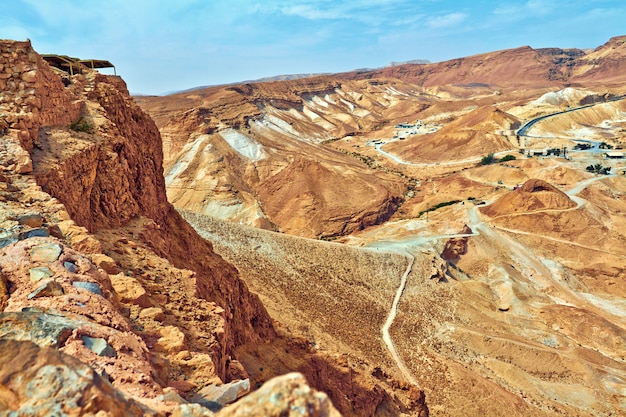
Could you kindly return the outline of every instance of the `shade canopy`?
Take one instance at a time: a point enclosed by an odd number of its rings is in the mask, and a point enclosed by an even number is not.
[[[82,59],[71,57],[65,55],[47,54],[42,55],[43,59],[47,61],[49,65],[60,69],[74,75],[74,73],[79,73],[85,68],[91,69],[108,68],[113,68],[116,75],[115,66],[110,61],[98,59]]]

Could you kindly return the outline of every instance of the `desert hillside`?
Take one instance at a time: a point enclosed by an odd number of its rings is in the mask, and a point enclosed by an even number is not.
[[[169,199],[201,235],[214,243],[216,251],[235,266],[281,328],[298,334],[319,351],[344,352],[347,364],[361,358],[367,366],[381,364],[376,376],[385,384],[394,379],[423,388],[431,416],[514,415],[573,416],[619,415],[624,407],[625,343],[624,225],[626,176],[624,119],[623,37],[616,37],[594,50],[521,47],[432,64],[407,64],[376,70],[201,89],[162,97],[140,97],[137,102],[154,118],[164,138],[166,184]],[[254,359],[239,349],[243,362]],[[263,370],[250,375],[261,379]]]
[[[626,407],[626,105],[624,37],[616,37],[594,50],[521,47],[431,64],[406,64],[376,70],[199,88],[162,97],[131,97],[122,78],[79,65],[71,73],[51,66],[26,42],[0,40],[0,415],[273,416],[618,416]]]

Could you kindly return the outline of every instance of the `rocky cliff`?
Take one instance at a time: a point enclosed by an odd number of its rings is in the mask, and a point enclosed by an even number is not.
[[[359,382],[335,386],[335,379],[345,376],[345,366],[330,355],[321,355],[283,331],[279,337],[263,305],[240,278],[237,270],[213,251],[212,245],[200,237],[167,201],[162,166],[163,156],[160,136],[155,124],[130,98],[123,80],[84,69],[72,77],[54,70],[25,42],[2,41],[0,45],[3,89],[0,116],[0,359],[3,363],[0,384],[0,408],[24,415],[48,415],[54,411],[86,416],[102,411],[112,415],[155,415],[206,416],[219,409],[218,415],[282,415],[297,406],[306,415],[339,415],[327,396],[310,389],[301,375],[278,376],[299,368],[316,387],[329,391],[346,415],[371,415],[382,402],[393,401],[391,394],[370,383],[372,377],[366,373]],[[267,359],[265,377],[254,379],[255,389],[268,380],[268,385],[232,407],[225,406],[251,391],[249,373],[237,356]],[[427,412],[422,391],[415,389],[417,399],[407,408]],[[19,349],[24,360],[10,362]],[[53,393],[43,387],[68,386]],[[270,402],[277,394],[282,400]]]
[[[213,252],[210,244],[199,237],[167,202],[162,173],[162,154],[159,134],[153,122],[132,102],[122,80],[116,77],[105,77],[90,71],[71,77],[71,83],[66,87],[60,78],[26,42],[2,42],[3,91],[2,118],[4,129],[2,156],[3,173],[3,244],[2,277],[6,291],[1,299],[6,312],[33,308],[79,315],[80,321],[63,327],[76,334],[69,339],[65,336],[56,341],[57,347],[87,362],[94,361],[84,356],[85,334],[107,341],[115,360],[95,361],[97,368],[109,375],[114,384],[139,397],[152,399],[166,386],[187,375],[182,370],[176,378],[170,367],[182,367],[169,357],[185,348],[202,355],[209,369],[202,378],[223,381],[231,380],[232,352],[236,344],[274,337],[273,328],[262,305],[237,276],[237,271]],[[161,262],[166,279],[179,276],[179,293],[203,308],[205,316],[195,319],[207,326],[196,334],[185,327],[184,312],[169,311],[176,306],[172,295],[158,295],[160,288],[145,292],[145,280],[156,278],[150,273],[138,278],[117,252],[127,252],[110,246],[121,243],[128,248],[144,250],[151,263]],[[140,325],[132,315],[124,317],[118,295],[130,304],[161,311],[156,316],[168,315],[166,330],[134,333]],[[136,221],[137,243],[127,241],[128,225]],[[155,336],[155,345],[164,345],[159,354],[148,351]],[[94,321],[104,327],[87,331],[83,327]],[[114,239],[106,239],[113,226],[119,231]],[[121,369],[135,368],[134,376],[125,376]],[[124,299],[123,295],[133,290],[141,294]],[[37,251],[48,251],[46,257],[38,259]],[[92,234],[97,232],[104,234],[98,241]],[[114,342],[127,336],[132,342]],[[127,272],[113,277],[121,268]],[[192,384],[202,384],[199,376]],[[117,261],[101,253],[110,253]]]

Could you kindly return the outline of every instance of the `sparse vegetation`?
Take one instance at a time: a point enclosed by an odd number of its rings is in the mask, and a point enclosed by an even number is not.
[[[508,154],[501,158],[500,158],[498,162],[505,162],[509,161],[516,160],[516,157],[514,155]]]
[[[451,201],[443,202],[430,207],[426,210],[419,213],[419,217],[421,217],[424,213],[434,211],[440,208],[456,204],[462,201],[460,200],[453,200]]]
[[[493,153],[490,153],[482,158],[480,162],[479,161],[479,166],[489,165],[501,162],[505,162],[515,160],[516,158],[514,155],[508,154],[503,157],[499,159],[495,157]]]
[[[589,172],[603,175],[607,175],[611,172],[611,167],[605,167],[600,164],[596,164],[594,165],[590,165],[585,168]]]
[[[491,153],[483,157],[479,163],[479,165],[483,166],[484,165],[489,165],[497,162],[496,158],[495,158],[493,153]]]
[[[614,146],[606,143],[607,142],[602,142],[599,146],[600,149],[605,149],[609,150],[614,148]]]
[[[93,124],[81,116],[77,121],[74,122],[68,127],[72,130],[78,132],[91,133],[89,134],[94,133],[94,128]]]

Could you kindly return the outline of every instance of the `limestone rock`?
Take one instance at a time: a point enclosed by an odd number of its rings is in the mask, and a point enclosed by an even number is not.
[[[177,327],[173,326],[165,326],[159,329],[161,336],[157,341],[155,348],[157,351],[164,352],[173,353],[178,352],[184,349],[185,345],[185,336],[183,332]]]
[[[31,281],[39,281],[45,278],[53,277],[54,273],[47,267],[38,267],[36,268],[32,268],[29,270],[30,276]]]
[[[34,262],[53,262],[57,260],[62,252],[62,247],[58,244],[46,244],[34,247],[31,251],[31,260]]]
[[[91,255],[91,259],[94,264],[98,267],[102,269],[107,273],[111,275],[117,274],[119,272],[116,264],[114,260],[110,257],[106,255],[100,253]]]
[[[119,274],[117,275],[110,276],[111,282],[120,299],[124,303],[129,303],[137,305],[143,308],[150,307],[150,301],[146,292],[138,280],[132,277],[128,277],[123,274]]]
[[[217,411],[227,405],[232,403],[250,391],[250,382],[248,378],[244,380],[234,381],[229,383],[210,385],[203,388],[190,398],[191,402],[199,403],[213,411]]]
[[[170,387],[166,387],[163,391],[163,395],[159,396],[158,399],[162,401],[167,402],[181,404],[186,404],[187,402],[177,393],[175,389]]]
[[[216,416],[221,417],[281,417],[285,416],[322,417],[339,417],[340,413],[336,410],[326,394],[311,389],[302,375],[298,373],[291,373],[269,380],[259,389],[235,403],[222,409]]]
[[[21,79],[25,82],[32,83],[36,82],[37,78],[37,71],[35,70],[31,70],[21,74]]]
[[[24,174],[31,173],[33,170],[33,166],[32,161],[29,154],[27,153],[20,153],[18,156],[16,163],[16,171],[20,174]]]
[[[90,235],[78,235],[72,237],[71,240],[72,247],[81,252],[86,253],[93,254],[102,252],[102,247],[100,243],[97,239]]]
[[[198,404],[181,404],[179,407],[175,408],[170,417],[213,417],[215,414],[208,409]]]
[[[149,307],[141,310],[140,315],[139,313],[140,318],[148,318],[157,321],[162,322],[165,317],[164,313],[162,309],[158,307]]]
[[[115,350],[107,343],[105,339],[101,338],[95,338],[87,336],[82,336],[82,340],[85,346],[93,352],[99,356],[103,356],[115,358],[117,355]]]
[[[46,416],[59,415],[78,416],[91,416],[102,413],[110,417],[141,416],[155,416],[156,413],[125,397],[109,383],[105,381],[89,367],[81,362],[54,349],[40,347],[31,342],[10,340],[0,340],[0,409],[10,411],[9,415],[22,416]]]
[[[41,285],[34,291],[29,294],[28,296],[28,300],[36,298],[43,297],[59,296],[64,294],[64,291],[61,285],[53,279],[46,279],[48,280],[41,281]]]

